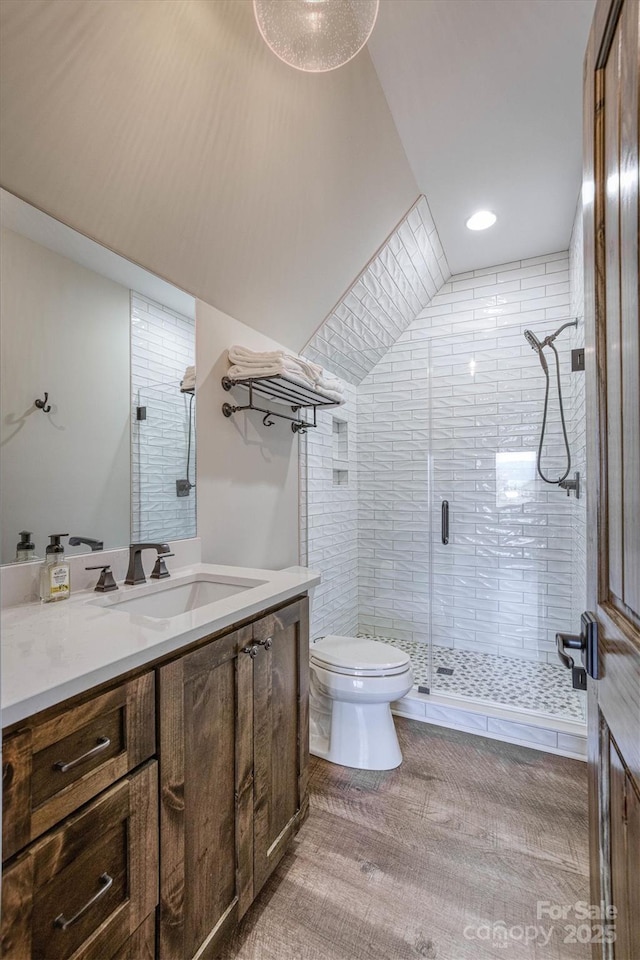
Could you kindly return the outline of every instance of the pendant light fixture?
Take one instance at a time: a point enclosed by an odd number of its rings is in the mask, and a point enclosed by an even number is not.
[[[378,14],[379,0],[253,0],[254,13],[262,37],[274,54],[287,64],[299,70],[309,72],[325,72],[333,70],[347,63],[360,51],[370,37]]]

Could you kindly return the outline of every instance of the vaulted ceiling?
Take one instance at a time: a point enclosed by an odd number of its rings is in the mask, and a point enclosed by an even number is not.
[[[267,49],[256,28],[250,0],[198,0],[61,2],[5,0],[0,4],[0,184],[73,227],[295,350],[300,350],[421,194],[425,193],[452,272],[566,248],[579,184],[581,62],[594,0],[384,0],[370,46],[346,66],[329,74],[303,74],[284,65]],[[500,221],[489,233],[472,236],[463,228],[466,217],[481,205],[495,208]]]
[[[319,75],[300,73],[273,56],[258,32],[250,0],[82,0],[70,3],[45,0],[4,0],[0,5],[0,182],[6,189],[240,320],[299,350],[419,195],[370,57],[366,52],[336,72]]]

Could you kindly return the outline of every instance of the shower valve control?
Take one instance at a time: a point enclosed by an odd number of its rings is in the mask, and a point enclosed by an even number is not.
[[[587,690],[587,674],[593,679],[598,679],[598,625],[594,616],[588,612],[584,612],[581,617],[581,631],[579,635],[556,633],[557,653],[563,665],[572,671],[572,682],[574,689]],[[581,652],[583,666],[576,666],[573,658],[566,652],[570,650],[576,650]]]
[[[573,490],[576,499],[580,499],[581,493],[581,477],[579,472],[575,472],[573,480],[566,479],[559,482],[558,486],[566,491],[568,498]]]

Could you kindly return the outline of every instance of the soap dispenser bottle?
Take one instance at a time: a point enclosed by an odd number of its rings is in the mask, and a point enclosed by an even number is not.
[[[35,546],[31,539],[32,534],[28,531],[20,531],[20,541],[16,547],[16,561],[21,562],[30,561],[35,559]]]
[[[46,548],[46,557],[41,570],[40,581],[40,597],[42,602],[52,602],[67,599],[70,594],[70,564],[64,555],[64,546],[60,543],[61,537],[69,535],[67,534],[50,535],[50,543]]]

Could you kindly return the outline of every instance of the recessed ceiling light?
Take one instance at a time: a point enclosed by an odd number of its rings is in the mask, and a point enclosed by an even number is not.
[[[495,214],[489,211],[484,210],[477,212],[466,221],[467,228],[471,230],[477,231],[486,229],[490,227],[496,222],[497,218]]]

